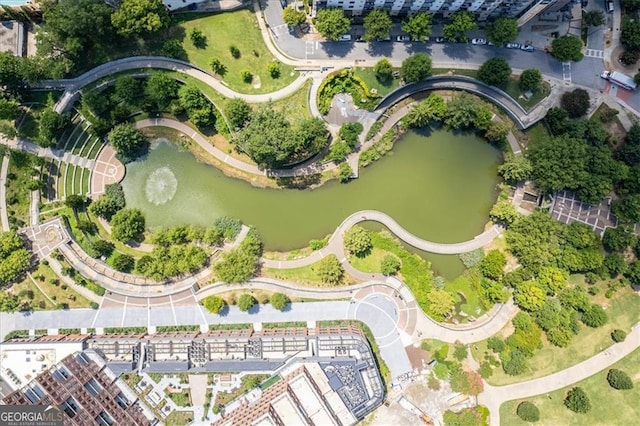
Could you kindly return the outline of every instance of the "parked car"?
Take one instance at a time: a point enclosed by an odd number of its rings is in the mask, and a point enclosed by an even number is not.
[[[362,35],[359,35],[357,36],[355,41],[358,42],[365,42],[365,41],[362,37]]]
[[[511,49],[519,49],[523,46],[519,43],[515,43],[511,42],[513,43],[507,43],[505,46],[506,48]]]
[[[533,46],[529,45],[524,45],[520,47],[520,50],[528,52],[533,52],[535,50]]]
[[[399,42],[409,42],[411,41],[411,37],[408,35],[400,35],[396,37],[396,41]]]
[[[471,41],[473,45],[486,45],[487,43],[486,39],[482,38],[473,38]]]
[[[437,43],[444,43],[445,41],[444,37],[436,37],[434,41]]]
[[[288,5],[286,0],[280,0],[280,3],[283,9],[287,7]]]
[[[385,42],[391,41],[392,39],[392,37],[390,36],[383,38],[376,38],[376,41]]]
[[[339,41],[350,41],[352,40],[352,36],[350,34],[346,34],[341,36],[340,35]]]

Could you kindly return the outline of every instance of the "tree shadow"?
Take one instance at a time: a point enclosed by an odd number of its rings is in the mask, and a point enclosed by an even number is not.
[[[354,46],[354,42],[340,42],[328,41],[320,43],[322,50],[330,57],[336,57],[345,58],[353,50]]]

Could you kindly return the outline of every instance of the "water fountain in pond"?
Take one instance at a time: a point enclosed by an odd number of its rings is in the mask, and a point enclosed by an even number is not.
[[[171,169],[165,166],[154,170],[149,176],[146,181],[145,192],[147,200],[151,203],[158,206],[169,202],[174,196],[176,192],[178,183],[174,174]]]

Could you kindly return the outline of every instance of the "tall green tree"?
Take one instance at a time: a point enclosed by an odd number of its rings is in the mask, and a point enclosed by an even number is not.
[[[542,75],[539,69],[528,69],[523,71],[519,78],[519,85],[521,89],[526,91],[529,90],[534,91],[540,88],[542,81]]]
[[[148,99],[153,103],[155,108],[159,110],[163,110],[167,108],[171,101],[177,98],[179,87],[179,83],[173,78],[166,73],[152,73],[147,79],[144,91]]]
[[[306,14],[304,11],[300,11],[291,7],[286,7],[283,11],[283,19],[286,24],[293,27],[301,25],[306,22]]]
[[[0,233],[0,287],[7,285],[17,279],[23,272],[27,271],[30,265],[31,254],[26,248],[23,241],[15,231],[9,231]]]
[[[409,83],[423,80],[431,76],[432,72],[432,64],[431,57],[425,53],[416,53],[405,59],[402,63],[402,75],[404,80]]]
[[[570,118],[577,118],[585,115],[590,105],[590,100],[588,92],[583,89],[579,88],[572,91],[563,93],[561,100],[561,107],[566,110]]]
[[[343,237],[345,248],[352,254],[360,257],[366,255],[372,248],[372,242],[370,232],[361,227],[356,225],[346,231]]]
[[[488,40],[499,46],[500,46],[513,41],[517,38],[519,29],[517,23],[517,19],[505,17],[500,17],[487,26],[486,32]]]
[[[108,134],[108,141],[114,148],[116,150],[118,159],[124,163],[131,162],[140,156],[145,155],[149,147],[149,142],[147,137],[138,129],[133,125],[126,123],[115,126]]]
[[[563,189],[575,189],[590,176],[585,172],[587,157],[587,150],[585,144],[579,140],[564,136],[552,138],[545,138],[531,145],[526,154],[533,167],[532,177],[538,187],[545,192]]]
[[[351,24],[350,18],[346,17],[342,9],[336,8],[331,8],[327,9],[321,9],[317,12],[314,24],[318,32],[324,37],[330,40],[337,40],[349,31]]]
[[[389,37],[392,24],[391,19],[387,11],[380,9],[374,9],[363,19],[364,31],[363,40],[370,42],[379,39],[384,39]]]
[[[425,12],[418,12],[404,19],[401,26],[402,30],[411,36],[414,41],[425,42],[431,34],[432,30],[432,15]]]
[[[373,70],[376,77],[380,82],[385,83],[389,83],[393,78],[393,68],[391,64],[387,58],[383,58],[377,62],[374,66]]]
[[[111,16],[111,20],[118,33],[124,36],[130,36],[134,35],[145,36],[155,33],[169,26],[170,18],[167,9],[162,0],[120,0],[117,10]]]
[[[312,268],[322,281],[326,283],[336,285],[340,283],[344,276],[344,270],[339,260],[334,254],[327,255],[315,265]]]
[[[145,222],[145,218],[141,210],[137,209],[122,209],[113,216],[110,221],[112,236],[116,241],[126,242],[130,240],[140,242],[144,239]]]
[[[574,61],[579,61],[583,58],[582,49],[582,42],[580,38],[570,35],[567,35],[554,39],[552,43],[552,50],[551,54],[559,61],[563,62]]]
[[[229,121],[229,123],[233,129],[242,129],[250,119],[252,110],[250,105],[243,99],[239,98],[235,98],[226,102],[225,110],[226,116]]]
[[[483,63],[478,72],[478,79],[487,84],[497,86],[504,86],[508,81],[511,74],[511,68],[506,60],[502,57],[493,57]]]
[[[452,295],[448,292],[441,289],[433,288],[427,293],[428,305],[427,312],[434,320],[441,321],[448,317],[455,309],[455,302]]]
[[[509,152],[505,154],[505,158],[503,164],[498,167],[498,172],[507,182],[514,183],[528,179],[533,171],[532,165],[528,158],[522,155],[515,155]]]
[[[44,24],[38,29],[36,37],[38,55],[45,58],[55,58],[50,64],[49,73],[60,76],[76,70],[88,64],[92,64],[95,59],[102,57],[115,41],[115,32],[111,22],[111,16],[113,9],[101,0],[45,0],[40,2]]]
[[[270,302],[274,309],[282,311],[287,305],[290,301],[286,294],[280,293],[275,293],[270,297]]]
[[[466,11],[460,11],[453,14],[450,19],[450,22],[444,25],[443,30],[444,38],[449,41],[454,42],[467,42],[468,40],[466,33],[477,28],[477,25],[473,13]]]
[[[623,19],[621,35],[621,41],[625,47],[627,47],[631,51],[636,51],[640,50],[640,20],[639,20],[627,15]]]
[[[588,26],[593,27],[597,27],[605,24],[606,20],[603,12],[599,10],[593,10],[584,12],[583,13],[582,21]]]

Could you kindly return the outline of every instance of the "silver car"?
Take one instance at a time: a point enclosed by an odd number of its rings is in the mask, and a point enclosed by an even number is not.
[[[523,46],[519,43],[515,43],[511,42],[506,44],[505,47],[509,49],[519,49]]]

